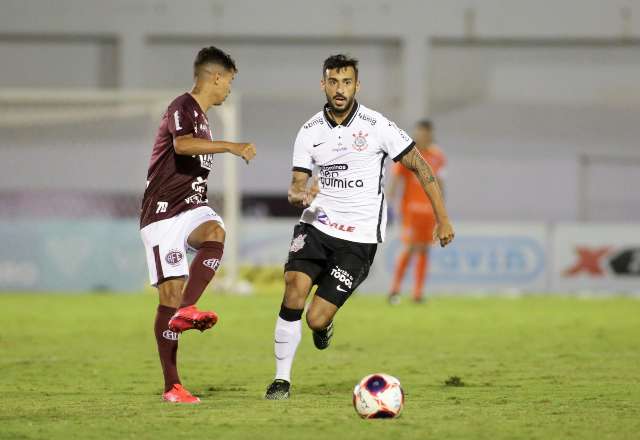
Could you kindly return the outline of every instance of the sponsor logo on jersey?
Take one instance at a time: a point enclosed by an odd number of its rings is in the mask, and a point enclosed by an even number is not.
[[[201,167],[210,171],[212,169],[213,165],[214,158],[214,154],[205,154],[203,155],[199,155],[199,156]]]
[[[329,219],[327,215],[324,211],[320,211],[317,216],[317,220],[321,223],[327,225],[330,223]]]
[[[324,124],[323,117],[321,116],[318,117],[310,121],[303,126],[304,129],[308,129],[312,127],[320,124],[320,125]]]
[[[354,232],[356,228],[355,226],[340,224],[335,222],[331,222],[329,218],[325,212],[321,211],[316,217],[319,222],[330,227],[340,231],[347,232]]]
[[[329,165],[323,165],[320,167],[322,171],[326,172],[341,171],[345,171],[349,169],[348,164],[331,164]]]
[[[191,186],[193,191],[199,194],[203,194],[207,191],[206,190],[207,181],[200,176],[198,176],[197,179],[192,182]]]
[[[181,251],[177,250],[171,250],[166,254],[165,259],[165,260],[169,265],[174,266],[178,265],[182,260],[184,258],[184,254]]]
[[[363,113],[359,111],[358,116],[359,118],[364,121],[368,122],[373,126],[375,126],[377,122],[377,120],[371,116]]]
[[[179,337],[179,334],[170,330],[164,330],[162,334],[163,337],[168,340],[177,341]]]
[[[408,142],[411,141],[411,138],[407,135],[405,131],[398,127],[395,123],[390,121],[389,123],[389,127],[394,128],[400,135],[402,139]]]
[[[343,269],[338,266],[336,266],[331,270],[330,275],[332,276],[341,283],[349,289],[352,289],[353,283],[353,276],[347,271]],[[337,286],[340,287],[342,286]],[[343,291],[345,290],[340,290]]]
[[[319,181],[323,188],[329,187],[334,188],[362,188],[364,184],[363,180],[359,179],[351,180],[341,177],[340,172],[345,171],[349,168],[347,164],[331,164],[321,166],[318,177],[319,177]]]
[[[217,271],[219,267],[220,263],[220,260],[216,258],[211,258],[203,261],[203,265],[215,271]]]
[[[368,135],[368,133],[364,133],[363,131],[359,131],[359,134],[353,133],[354,141],[352,146],[354,150],[360,152],[366,150],[368,147],[367,139]]]
[[[186,204],[204,204],[208,202],[208,199],[203,197],[201,194],[194,194],[184,199]]]
[[[192,195],[184,199],[186,204],[198,204],[207,203],[208,199],[206,198],[207,184],[207,180],[202,178],[201,176],[198,176],[197,179],[192,182],[191,187],[195,194]]]
[[[292,240],[289,251],[293,253],[295,253],[302,249],[305,245],[305,240],[307,236],[307,234],[300,234]]]

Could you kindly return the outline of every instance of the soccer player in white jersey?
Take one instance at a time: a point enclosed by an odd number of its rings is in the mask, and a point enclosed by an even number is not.
[[[402,163],[416,175],[434,207],[437,223],[435,234],[443,247],[453,240],[454,235],[434,173],[415,147],[413,140],[403,131],[381,114],[357,102],[355,98],[359,88],[357,61],[344,55],[334,55],[325,60],[321,83],[327,102],[323,109],[304,124],[298,133],[294,147],[292,180],[288,194],[289,203],[304,209],[299,225],[295,226],[284,275],[285,291],[275,330],[276,375],[266,392],[265,398],[275,400],[289,398],[292,364],[301,336],[301,320],[306,300],[313,286],[318,287],[306,314],[306,322],[313,332],[314,345],[320,350],[327,348],[333,333],[333,318],[338,310],[368,274],[378,244],[385,240],[386,208],[384,189],[385,160],[389,158]],[[314,169],[318,174],[309,185]]]

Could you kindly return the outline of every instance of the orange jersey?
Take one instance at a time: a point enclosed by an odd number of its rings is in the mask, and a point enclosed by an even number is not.
[[[394,165],[393,174],[399,177],[403,184],[404,188],[401,203],[401,209],[403,217],[407,218],[416,215],[433,215],[433,209],[430,201],[428,197],[424,192],[416,176],[412,172],[399,162]],[[436,177],[440,178],[446,163],[446,158],[442,150],[437,145],[433,144],[430,147],[421,149],[419,151],[432,169]]]

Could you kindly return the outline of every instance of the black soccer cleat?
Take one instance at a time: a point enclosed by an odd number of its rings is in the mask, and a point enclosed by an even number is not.
[[[322,350],[326,349],[330,344],[331,339],[333,335],[334,324],[333,320],[326,329],[319,331],[313,331],[313,338],[314,344],[317,349]]]
[[[275,379],[269,386],[265,394],[265,399],[270,400],[285,400],[289,398],[290,394],[290,384],[288,381],[280,379]]]

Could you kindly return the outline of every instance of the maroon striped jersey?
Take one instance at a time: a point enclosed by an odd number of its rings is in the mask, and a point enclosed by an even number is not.
[[[212,166],[213,154],[189,156],[176,154],[174,147],[174,138],[190,134],[197,138],[213,140],[207,116],[196,101],[188,92],[173,100],[164,114],[155,139],[148,170],[146,188],[143,199],[140,225],[141,229],[151,223],[173,217],[185,211],[207,204],[207,179]]]

